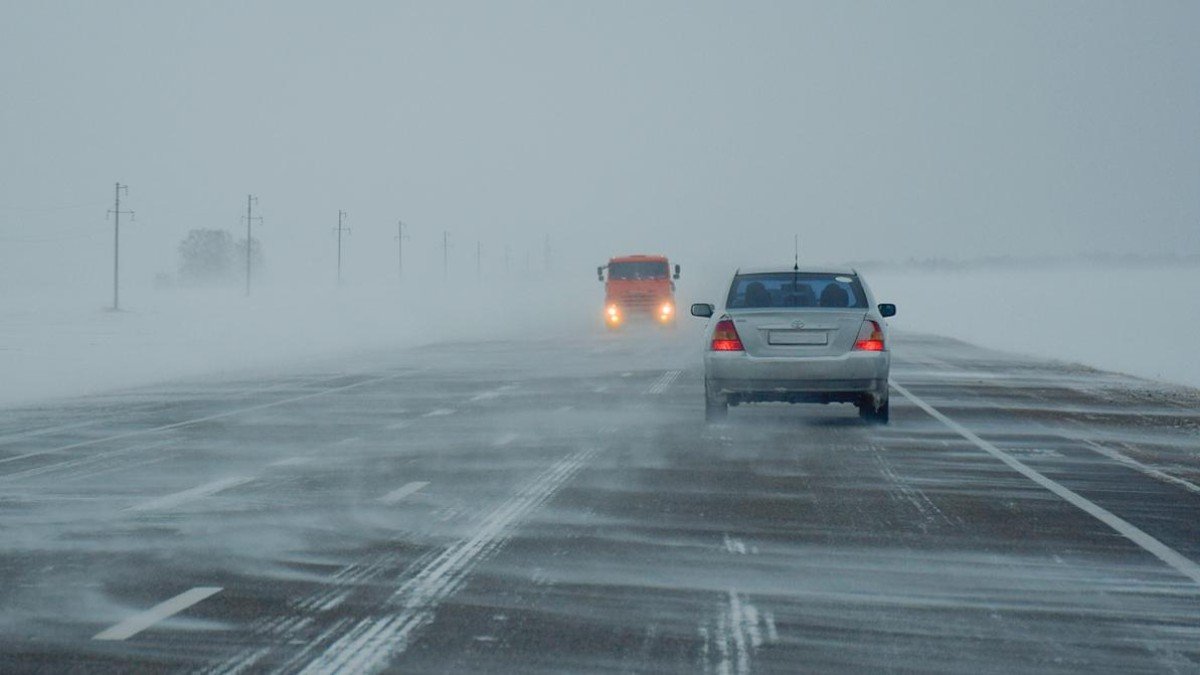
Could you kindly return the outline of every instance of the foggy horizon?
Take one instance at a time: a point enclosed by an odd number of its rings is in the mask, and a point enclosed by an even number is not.
[[[256,229],[271,276],[287,281],[333,268],[337,211],[348,211],[347,267],[359,284],[393,276],[396,220],[409,223],[412,273],[440,273],[442,231],[449,231],[455,265],[473,276],[476,241],[494,271],[508,246],[512,268],[540,263],[546,236],[558,268],[583,274],[612,255],[652,251],[692,265],[787,262],[797,233],[805,259],[825,261],[1091,254],[1200,253],[1200,133],[1200,48],[1191,35],[1200,18],[1196,4],[1043,3],[862,5],[669,3],[580,6],[549,3],[357,4],[344,8],[294,3],[61,3],[6,5],[0,25],[1,67],[8,94],[0,115],[5,151],[0,196],[0,283],[10,288],[54,283],[101,290],[110,282],[113,182],[131,186],[123,203],[137,218],[122,227],[123,283],[147,284],[156,273],[175,273],[178,244],[192,228],[226,229],[241,239],[246,194],[258,196]]]

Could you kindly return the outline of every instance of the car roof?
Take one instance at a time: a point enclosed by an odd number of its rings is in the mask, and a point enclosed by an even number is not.
[[[779,274],[797,271],[801,273],[832,274],[836,274],[856,276],[858,272],[853,268],[848,266],[824,265],[819,266],[803,266],[799,270],[795,270],[792,266],[764,266],[739,268],[736,274]]]

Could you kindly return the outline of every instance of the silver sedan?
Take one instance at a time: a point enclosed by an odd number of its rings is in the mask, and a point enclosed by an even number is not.
[[[725,418],[728,406],[754,402],[848,402],[857,405],[860,415],[869,422],[886,424],[889,418],[888,387],[890,356],[886,318],[896,314],[894,304],[877,304],[867,284],[854,269],[827,269],[771,268],[736,271],[722,304],[692,304],[691,315],[711,320],[706,334],[705,371],[706,418],[711,421]]]

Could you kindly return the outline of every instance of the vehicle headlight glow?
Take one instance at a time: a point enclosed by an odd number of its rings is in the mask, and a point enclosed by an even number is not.
[[[673,312],[673,308],[671,304],[666,303],[661,306],[660,312],[665,316],[669,315]]]

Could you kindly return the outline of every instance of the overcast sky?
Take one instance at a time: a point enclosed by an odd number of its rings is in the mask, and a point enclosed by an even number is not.
[[[821,260],[1089,252],[1200,253],[1200,2],[703,3],[699,2],[42,2],[0,3],[0,283],[60,277],[104,289],[111,259],[111,223],[105,219],[115,181],[126,183],[137,220],[122,232],[130,276],[140,280],[175,268],[175,246],[191,227],[239,228],[247,192],[257,194],[265,225],[258,232],[274,270],[331,269],[337,211],[351,214],[347,252],[360,279],[391,272],[396,219],[410,222],[412,255],[440,259],[441,232],[449,230],[456,264],[474,259],[477,240],[493,265],[507,243],[516,268],[550,236],[556,264],[586,273],[613,253],[661,251],[684,261],[758,262],[789,259],[793,233],[799,233],[806,258]]]

